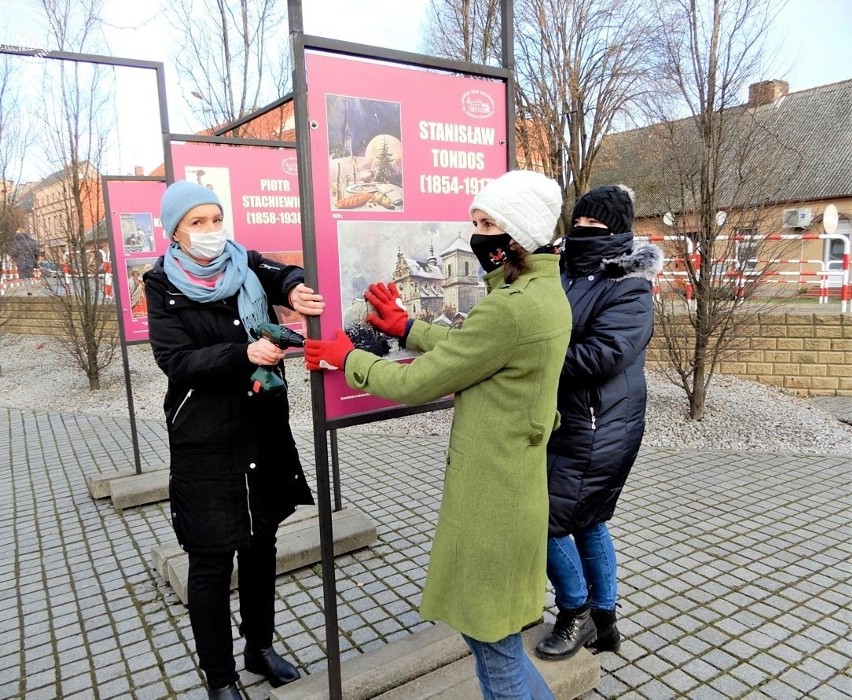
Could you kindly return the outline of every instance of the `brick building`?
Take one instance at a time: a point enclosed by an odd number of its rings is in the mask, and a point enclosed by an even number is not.
[[[40,250],[46,258],[59,262],[69,251],[70,246],[74,246],[82,223],[87,249],[96,250],[97,232],[103,230],[102,222],[105,214],[100,174],[93,164],[87,162],[78,163],[76,175],[70,165],[51,174],[28,189],[20,204],[25,209],[26,229],[37,242]],[[80,200],[79,205],[75,200],[75,189],[79,190]]]
[[[728,259],[719,263],[746,275],[758,264],[750,251],[756,240],[771,236],[778,241],[768,246],[770,259],[780,260],[772,271],[787,293],[826,287],[829,296],[840,298],[844,253],[849,251],[852,216],[852,79],[791,93],[785,81],[773,80],[750,85],[748,102],[726,111],[726,120],[720,128],[718,177],[720,185],[717,216],[718,236],[735,242],[728,247]],[[684,195],[683,175],[699,147],[691,119],[652,125],[604,137],[591,184],[624,182],[636,190],[636,233],[653,237],[688,236],[695,225],[694,202]],[[666,271],[677,273],[676,253],[664,244],[672,259]],[[833,240],[819,234],[833,233]],[[671,164],[677,159],[679,170]]]

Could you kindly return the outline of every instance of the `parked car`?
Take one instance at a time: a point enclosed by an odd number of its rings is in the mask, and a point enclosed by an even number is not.
[[[55,278],[63,278],[64,276],[61,268],[57,263],[46,261],[39,261],[38,266],[41,271],[42,277],[46,278],[50,277]]]

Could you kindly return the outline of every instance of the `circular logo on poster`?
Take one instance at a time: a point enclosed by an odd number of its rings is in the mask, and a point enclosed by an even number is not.
[[[475,89],[465,92],[462,96],[462,108],[465,114],[476,119],[485,119],[491,117],[495,112],[495,106],[494,99],[488,94],[480,90]]]
[[[295,175],[297,174],[298,170],[297,158],[292,156],[286,158],[282,160],[281,165],[282,169],[286,174]]]

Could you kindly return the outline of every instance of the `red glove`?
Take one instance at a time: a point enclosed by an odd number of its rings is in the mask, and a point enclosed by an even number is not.
[[[336,370],[344,368],[347,355],[354,349],[353,343],[342,329],[338,329],[335,333],[335,338],[329,341],[309,339],[305,340],[304,353],[307,369],[311,371],[324,370]]]
[[[376,309],[376,313],[367,314],[366,320],[379,330],[397,338],[403,338],[406,334],[409,317],[395,283],[386,284],[380,283],[371,284],[364,297]]]

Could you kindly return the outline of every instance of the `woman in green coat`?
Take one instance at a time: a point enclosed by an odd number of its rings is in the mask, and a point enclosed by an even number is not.
[[[350,387],[408,404],[420,404],[454,393],[455,405],[443,494],[420,610],[424,619],[444,621],[461,633],[473,652],[484,698],[553,698],[545,683],[523,650],[520,629],[540,618],[544,602],[548,513],[546,446],[556,418],[556,391],[571,328],[570,308],[561,287],[558,258],[551,243],[562,203],[560,187],[551,179],[530,171],[512,171],[491,182],[476,196],[470,208],[475,230],[470,246],[483,267],[488,295],[474,306],[461,328],[453,329],[407,318],[394,285],[373,284],[365,297],[377,310],[367,318],[376,328],[400,338],[406,347],[423,353],[408,364],[399,364],[355,348],[341,329],[332,341],[308,340],[304,351],[309,370],[343,368]]]

